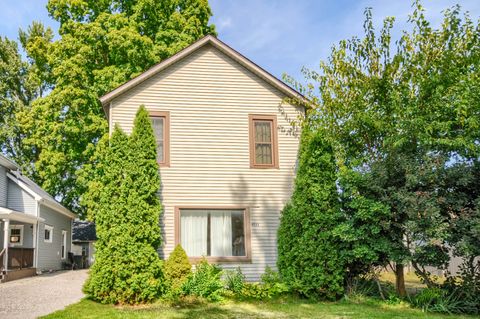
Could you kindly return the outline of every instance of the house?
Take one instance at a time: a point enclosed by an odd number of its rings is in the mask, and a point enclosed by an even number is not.
[[[33,275],[39,272],[62,269],[62,265],[67,259],[67,254],[71,249],[71,237],[72,221],[77,216],[60,204],[56,200],[27,177],[21,174],[19,167],[0,153],[0,256],[1,280],[11,280]]]
[[[80,221],[78,220],[73,222],[72,239],[72,251],[75,256],[81,256],[79,264],[80,268],[87,268],[91,266],[94,261],[94,257],[95,249],[94,244],[97,238],[96,235],[95,223],[86,221]]]
[[[140,105],[145,105],[150,114],[157,141],[158,161],[161,179],[161,199],[163,207],[162,228],[164,242],[159,252],[161,257],[167,258],[177,244],[181,244],[193,263],[203,256],[226,269],[240,267],[248,280],[258,280],[267,265],[275,268],[277,256],[277,231],[281,211],[291,195],[296,168],[299,143],[299,130],[293,125],[299,117],[304,116],[305,108],[282,102],[286,98],[304,98],[299,93],[215,37],[207,36],[100,98],[112,133],[116,123],[128,133],[132,130],[135,115]]]

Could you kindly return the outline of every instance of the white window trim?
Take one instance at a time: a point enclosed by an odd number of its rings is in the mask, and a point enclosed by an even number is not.
[[[44,242],[48,243],[52,243],[53,241],[53,232],[54,228],[53,226],[45,225],[45,230],[49,230],[50,232],[50,237],[47,241],[44,236]],[[45,234],[44,235],[45,237]]]
[[[24,225],[9,224],[9,231],[8,229],[9,234],[8,240],[9,242],[9,246],[14,247],[19,246],[23,246],[24,229]],[[10,242],[11,232],[12,229],[20,229],[20,241],[17,243],[12,243]]]
[[[69,233],[65,230],[62,230],[62,246],[64,247],[63,252],[63,256],[62,254],[61,259],[66,259],[67,253],[67,233]]]

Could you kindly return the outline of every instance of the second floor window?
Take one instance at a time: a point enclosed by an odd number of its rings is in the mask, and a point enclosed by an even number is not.
[[[252,168],[278,168],[278,151],[277,146],[276,115],[249,115],[250,137],[250,163]]]
[[[169,112],[150,112],[150,115],[153,129],[156,140],[157,152],[157,161],[160,165],[167,166],[169,165]]]

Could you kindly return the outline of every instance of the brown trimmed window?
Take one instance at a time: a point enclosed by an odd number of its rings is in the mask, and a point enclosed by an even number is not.
[[[249,260],[250,240],[249,219],[246,209],[217,209],[195,208],[182,208],[177,210],[176,216],[177,234],[176,239],[177,243],[181,245],[189,257],[194,260],[204,257],[213,262],[236,262]]]
[[[278,168],[278,157],[277,134],[277,124],[275,115],[250,115],[249,118],[250,144],[250,166],[253,168]]]
[[[154,133],[156,139],[157,157],[157,161],[160,165],[165,166],[169,166],[169,112],[150,112],[150,116]]]

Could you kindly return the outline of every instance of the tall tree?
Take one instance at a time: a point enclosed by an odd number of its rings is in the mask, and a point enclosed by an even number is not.
[[[21,46],[28,56],[27,60],[22,59],[22,53],[16,42],[5,38],[0,38],[0,150],[17,161],[29,173],[33,172],[31,164],[38,158],[36,150],[24,145],[22,140],[26,137],[20,129],[18,114],[22,112],[29,112],[33,100],[47,93],[49,89],[49,71],[45,58],[48,53],[46,49],[51,42],[54,34],[51,29],[44,27],[40,22],[34,22],[26,31],[20,29],[19,36]]]
[[[97,201],[93,208],[96,209],[93,219],[96,223],[96,227],[98,240],[96,244],[96,260],[91,270],[89,279],[85,286],[85,292],[93,298],[104,303],[112,303],[133,304],[151,301],[159,295],[164,287],[161,265],[157,250],[161,242],[159,222],[161,210],[158,194],[160,187],[160,180],[156,158],[156,145],[153,131],[147,111],[141,106],[135,119],[133,132],[129,138],[120,128],[116,127],[108,144],[101,143],[106,149],[99,149],[102,167],[102,173],[98,175],[95,184],[96,188],[91,188]]]
[[[92,156],[93,147],[107,130],[107,123],[98,98],[102,95],[205,35],[215,33],[214,26],[208,24],[212,14],[207,0],[167,0],[163,1],[141,0],[131,1],[117,0],[85,1],[69,0],[50,0],[47,6],[50,16],[60,23],[59,33],[60,39],[52,42],[46,41],[40,42],[23,35],[20,37],[30,59],[36,59],[36,74],[45,78],[47,94],[35,100],[28,109],[19,109],[15,114],[15,128],[22,139],[22,147],[33,153],[12,152],[15,160],[30,167],[29,172],[46,190],[55,195],[68,207],[82,213],[78,198],[86,189],[77,182],[78,171]]]
[[[375,31],[370,8],[366,10],[365,37],[342,41],[332,49],[329,60],[320,64],[320,71],[304,70],[309,86],[299,86],[310,98],[312,111],[310,118],[325,133],[325,137],[334,147],[340,170],[362,175],[354,183],[356,191],[351,196],[360,196],[387,206],[391,214],[387,237],[390,241],[390,259],[396,262],[397,287],[400,294],[405,294],[402,278],[404,264],[411,261],[418,266],[444,264],[447,246],[452,245],[447,229],[462,210],[454,205],[445,205],[445,195],[453,189],[448,183],[448,169],[452,162],[469,166],[478,161],[480,153],[480,80],[480,25],[472,21],[467,13],[462,15],[459,5],[444,12],[444,20],[439,29],[432,28],[419,1],[414,1],[414,10],[409,19],[412,29],[404,32],[394,45],[391,34],[394,18],[386,18],[379,33]]]
[[[345,274],[344,260],[337,252],[341,243],[335,234],[335,230],[341,218],[336,187],[336,172],[335,161],[331,147],[320,134],[313,134],[305,129],[302,134],[302,143],[298,170],[291,202],[286,205],[282,212],[278,236],[278,267],[281,275],[288,285],[293,289],[307,296],[320,296],[333,299],[342,293]]]

